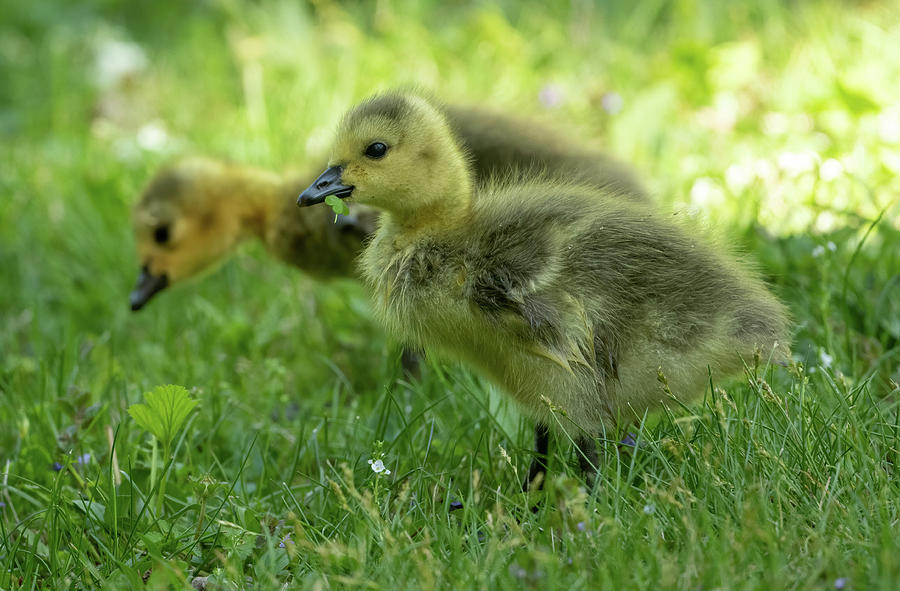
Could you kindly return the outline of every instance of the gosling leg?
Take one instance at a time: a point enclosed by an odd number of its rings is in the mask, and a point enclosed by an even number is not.
[[[575,439],[576,449],[576,453],[578,457],[579,465],[584,477],[589,490],[594,487],[599,471],[599,464],[595,439],[592,437],[582,436]]]
[[[547,426],[538,422],[535,426],[535,454],[530,467],[527,478],[523,484],[523,490],[528,491],[539,474],[543,475],[542,476],[537,488],[541,490],[547,471],[547,461],[549,442],[549,430]]]
[[[406,348],[403,348],[401,355],[401,365],[405,377],[409,379],[417,379],[421,377],[421,359],[420,355],[417,351]]]

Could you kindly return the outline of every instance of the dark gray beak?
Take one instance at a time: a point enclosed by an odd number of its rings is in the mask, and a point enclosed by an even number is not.
[[[147,266],[143,266],[136,284],[129,297],[130,306],[132,311],[139,311],[154,295],[168,286],[168,280],[167,275],[155,276],[150,273]]]
[[[328,195],[335,195],[342,199],[350,196],[354,190],[354,186],[347,186],[341,183],[341,179],[343,171],[343,166],[332,166],[324,172],[305,190],[300,195],[297,202],[300,207],[312,205],[323,202]]]

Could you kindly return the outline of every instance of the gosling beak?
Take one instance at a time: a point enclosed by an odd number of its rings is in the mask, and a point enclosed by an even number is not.
[[[350,196],[354,190],[354,186],[347,186],[341,183],[341,179],[343,171],[343,166],[332,166],[324,172],[305,190],[300,195],[297,202],[300,207],[307,206],[323,202],[328,195],[335,195],[342,199]]]
[[[149,271],[146,265],[142,267],[142,269],[136,284],[129,297],[130,306],[132,311],[138,311],[158,292],[162,290],[168,286],[168,280],[167,275],[154,276]]]

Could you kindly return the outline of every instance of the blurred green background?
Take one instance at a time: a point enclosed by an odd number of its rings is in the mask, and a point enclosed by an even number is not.
[[[313,1],[79,2],[4,0],[0,25],[0,298],[0,588],[172,586],[212,572],[238,586],[250,576],[259,585],[408,587],[522,584],[777,588],[888,587],[900,574],[897,522],[898,370],[900,327],[900,6],[895,2],[718,2],[711,0],[620,2]],[[216,273],[162,294],[138,315],[128,312],[127,296],[137,273],[129,210],[151,173],[175,156],[205,154],[283,171],[318,165],[339,116],[356,100],[398,84],[425,87],[449,102],[483,105],[552,123],[580,143],[602,148],[635,167],[660,203],[724,238],[762,270],[795,315],[795,367],[770,377],[784,412],[766,411],[765,388],[753,380],[727,389],[737,406],[702,403],[647,426],[651,452],[610,459],[606,491],[585,502],[571,479],[549,484],[546,505],[533,517],[505,520],[506,536],[491,528],[528,502],[513,496],[529,459],[529,427],[491,387],[461,369],[432,363],[419,383],[397,382],[396,349],[373,324],[362,289],[350,281],[316,284],[251,246]],[[123,411],[146,391],[164,382],[187,385],[201,402],[183,437],[172,470],[168,515],[99,516],[75,502],[89,497],[105,507],[124,491],[112,492],[107,425],[116,431],[118,458],[132,491],[123,505],[136,512],[147,496],[151,444]],[[370,492],[374,476],[365,462],[377,440],[384,440],[394,477],[386,491],[345,512],[357,485]],[[700,424],[753,425],[729,447],[681,428],[685,417]],[[205,505],[194,484],[201,474],[222,485]],[[596,536],[577,542],[582,528],[566,524],[573,510]],[[216,527],[190,545],[199,517]],[[782,460],[778,465],[748,460],[741,449]],[[288,530],[303,552],[278,548]],[[785,433],[807,433],[785,452]],[[465,499],[463,511],[450,513],[451,499]],[[674,452],[664,443],[706,452]]]

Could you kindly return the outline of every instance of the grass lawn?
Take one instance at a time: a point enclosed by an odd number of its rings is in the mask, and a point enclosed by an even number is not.
[[[564,2],[311,2],[220,0],[146,3],[6,0],[0,33],[0,589],[185,588],[202,576],[208,589],[406,589],[509,588],[572,589],[900,589],[900,293],[900,13],[895,2]],[[317,164],[341,112],[375,90],[411,84],[429,88],[450,102],[483,104],[556,123],[576,141],[602,147],[637,168],[659,202],[721,237],[761,269],[795,317],[794,362],[788,369],[749,359],[745,376],[710,386],[703,400],[662,409],[634,430],[635,447],[615,445],[626,433],[608,433],[597,488],[586,492],[567,440],[556,446],[544,491],[522,494],[520,484],[531,459],[531,426],[501,394],[463,368],[429,359],[419,380],[406,380],[399,371],[399,348],[374,324],[363,288],[349,280],[318,284],[250,245],[216,272],[161,294],[141,313],[129,312],[127,296],[138,272],[129,209],[151,173],[172,156],[204,153],[282,171]],[[179,421],[135,420],[127,409],[164,384],[180,384],[197,404]],[[371,470],[378,458],[391,473]]]

